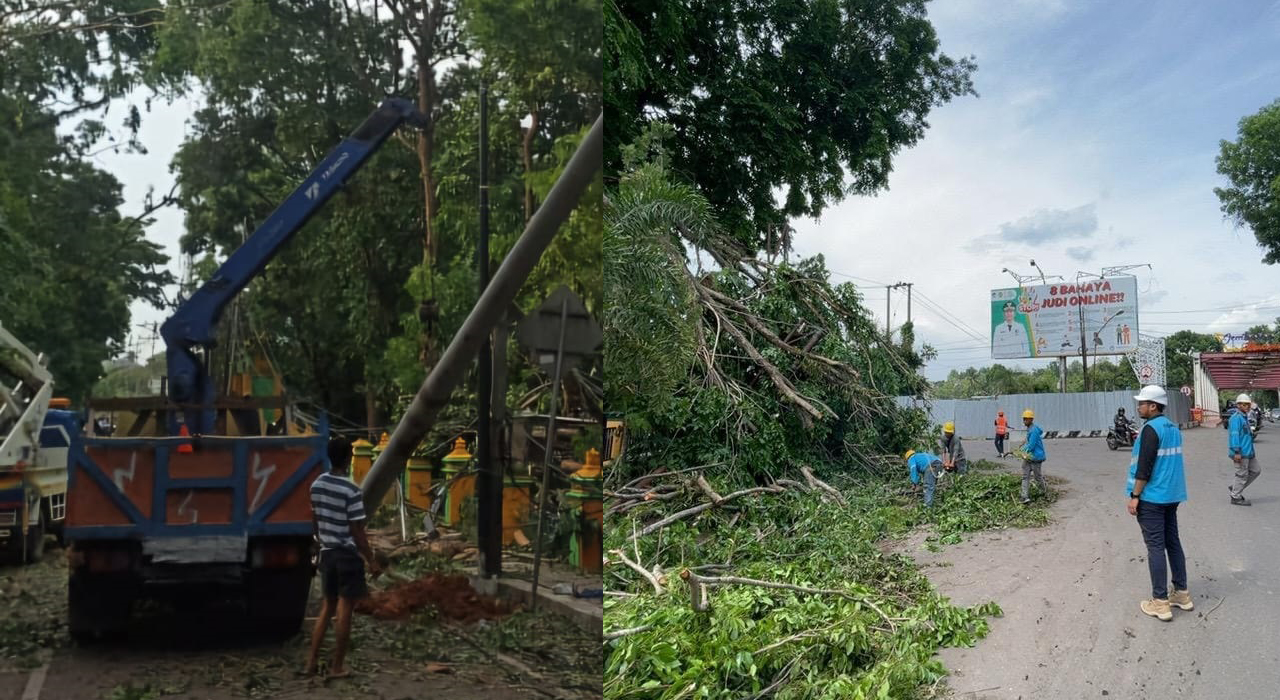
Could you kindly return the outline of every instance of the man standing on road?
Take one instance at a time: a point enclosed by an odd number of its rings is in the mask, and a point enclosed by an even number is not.
[[[924,483],[924,505],[927,509],[932,505],[934,497],[938,472],[942,467],[942,461],[936,456],[930,453],[908,450],[905,455],[909,469],[909,476],[913,486],[913,490],[918,490],[922,479]]]
[[[1047,485],[1042,474],[1042,465],[1046,458],[1046,454],[1043,439],[1043,432],[1039,426],[1034,424],[1034,412],[1028,408],[1022,415],[1024,424],[1028,431],[1028,437],[1024,447],[1025,455],[1022,466],[1022,479],[1021,492],[1022,504],[1030,504],[1030,482],[1033,474],[1042,492],[1048,494]]]
[[[353,609],[356,601],[368,594],[364,568],[367,561],[371,573],[377,575],[378,569],[365,531],[365,516],[361,490],[349,479],[348,472],[352,456],[352,444],[344,438],[336,437],[329,442],[328,455],[331,467],[329,472],[319,475],[310,488],[314,531],[321,547],[319,564],[324,601],[313,631],[309,656],[303,673],[310,675],[317,671],[319,651],[330,621],[336,612],[335,643],[328,678],[346,678],[351,673],[344,663],[349,643]]]
[[[1172,620],[1171,605],[1190,612],[1193,605],[1188,589],[1185,557],[1178,534],[1177,506],[1187,499],[1183,461],[1182,436],[1177,426],[1162,414],[1168,400],[1164,388],[1152,385],[1144,387],[1136,397],[1139,415],[1146,423],[1134,444],[1127,484],[1129,493],[1128,512],[1137,518],[1148,553],[1147,557],[1152,588],[1152,598],[1140,602],[1142,612],[1163,621]],[[1172,572],[1173,592],[1167,591],[1168,569]]]
[[[954,422],[949,421],[944,424],[942,440],[940,444],[940,450],[944,468],[950,471],[956,471],[960,474],[967,473],[967,461],[961,439],[956,435]]]
[[[1242,393],[1237,397],[1236,402],[1238,410],[1232,414],[1229,423],[1229,456],[1236,465],[1235,481],[1229,489],[1232,505],[1250,506],[1251,502],[1244,498],[1242,491],[1260,475],[1260,469],[1256,457],[1249,418],[1251,399],[1247,394]]]
[[[994,422],[995,426],[995,446],[999,457],[1004,457],[1004,443],[1008,436],[1008,427],[1007,420],[1003,411],[999,411]]]

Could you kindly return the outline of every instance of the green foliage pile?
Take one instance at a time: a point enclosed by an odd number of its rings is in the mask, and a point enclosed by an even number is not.
[[[623,173],[605,211],[605,284],[617,300],[605,309],[607,405],[628,421],[628,459],[611,474],[622,479],[677,458],[681,464],[727,463],[750,473],[779,473],[800,463],[835,464],[855,455],[867,462],[877,451],[900,449],[927,426],[923,413],[896,409],[891,397],[922,392],[926,384],[917,372],[925,357],[914,352],[911,327],[903,329],[901,345],[879,333],[854,284],[832,284],[822,256],[787,263],[740,256],[711,215],[708,201],[669,172],[664,140],[671,131],[657,127],[628,152],[629,171]],[[692,271],[684,260],[709,248],[721,269]]]
[[[987,633],[986,617],[1001,614],[995,603],[960,609],[938,594],[906,555],[885,553],[882,541],[928,525],[930,546],[957,542],[968,532],[997,527],[1032,527],[1047,524],[1052,494],[1023,507],[1018,497],[1020,478],[981,462],[963,477],[944,486],[931,509],[924,509],[906,484],[905,473],[882,479],[842,477],[847,507],[821,502],[816,494],[793,491],[738,501],[632,541],[632,534],[659,517],[706,499],[694,488],[684,498],[610,517],[606,525],[606,588],[635,595],[606,599],[606,632],[642,627],[649,629],[606,642],[606,697],[655,698],[695,697],[734,698],[757,693],[777,682],[776,698],[917,697],[947,674],[934,655],[940,647],[971,645]],[[729,576],[846,592],[851,598],[740,585],[710,586],[711,612],[695,612],[680,572],[687,568],[705,576]],[[662,595],[620,560],[619,553],[651,570],[657,562],[667,577]],[[713,478],[716,490],[723,495],[737,488]]]

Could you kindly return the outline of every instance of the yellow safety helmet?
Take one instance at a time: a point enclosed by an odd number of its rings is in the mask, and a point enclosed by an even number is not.
[[[913,449],[908,449],[904,455],[904,459],[909,459],[915,454],[915,450]]]
[[[955,433],[955,427],[954,422],[950,421],[944,423],[943,430],[944,433]]]
[[[1029,418],[1034,419],[1035,417],[1034,411],[1027,409],[1022,413],[1022,418],[1026,419]]]

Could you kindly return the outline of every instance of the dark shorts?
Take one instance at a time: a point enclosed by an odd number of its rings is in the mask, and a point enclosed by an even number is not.
[[[365,579],[364,561],[357,553],[346,549],[330,549],[321,552],[319,567],[322,583],[322,590],[325,598],[330,600],[340,597],[353,600],[368,596],[368,590]]]

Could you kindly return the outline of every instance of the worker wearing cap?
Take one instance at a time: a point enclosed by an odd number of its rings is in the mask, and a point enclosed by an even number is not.
[[[1031,357],[1030,346],[1026,329],[1021,323],[1015,322],[1016,305],[1010,300],[1002,306],[1004,321],[994,328],[992,341],[993,357],[998,358],[1018,358]]]
[[[1252,504],[1243,495],[1243,490],[1259,476],[1260,470],[1256,457],[1252,433],[1248,416],[1252,402],[1248,394],[1240,393],[1236,400],[1238,411],[1231,416],[1229,423],[1229,456],[1236,465],[1235,481],[1229,488],[1232,505],[1248,506]]]
[[[1145,386],[1134,399],[1138,402],[1138,413],[1146,422],[1133,447],[1127,483],[1129,500],[1127,509],[1130,515],[1136,516],[1148,553],[1147,557],[1153,597],[1140,603],[1141,612],[1164,621],[1172,620],[1171,606],[1176,606],[1183,610],[1193,610],[1193,604],[1188,590],[1186,561],[1178,533],[1177,506],[1187,498],[1183,460],[1183,443],[1179,427],[1162,414],[1169,399],[1163,387]],[[1172,574],[1173,591],[1169,591],[1167,586],[1170,569]]]
[[[995,428],[995,445],[998,455],[1004,457],[1004,443],[1008,436],[1008,425],[1007,420],[1003,411],[998,411],[997,416],[994,422]]]
[[[961,474],[966,473],[968,465],[961,439],[955,433],[955,423],[949,420],[943,427],[943,436],[940,442],[940,451],[944,468],[950,471],[956,471]]]
[[[1023,448],[1027,456],[1023,461],[1022,470],[1021,498],[1023,504],[1030,504],[1030,483],[1033,475],[1042,492],[1048,493],[1047,485],[1042,475],[1042,465],[1046,458],[1046,454],[1043,439],[1043,432],[1039,426],[1034,424],[1035,416],[1033,410],[1027,409],[1022,414],[1024,424],[1028,431],[1027,440]]]
[[[918,489],[922,480],[924,485],[924,504],[926,508],[931,507],[934,497],[938,472],[942,469],[942,461],[936,456],[927,452],[918,452],[909,449],[904,455],[909,469],[909,476],[914,489]]]

